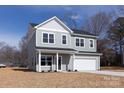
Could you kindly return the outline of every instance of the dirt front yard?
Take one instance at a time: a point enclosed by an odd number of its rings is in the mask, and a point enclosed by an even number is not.
[[[117,77],[101,75],[92,74],[80,72],[81,73],[77,72],[59,72],[41,73],[33,72],[26,69],[18,68],[0,68],[0,87],[4,87],[19,88],[32,88],[30,87],[39,88],[57,88],[55,87],[62,88],[60,87],[67,88],[76,88],[95,87],[124,87],[124,78],[122,77]]]

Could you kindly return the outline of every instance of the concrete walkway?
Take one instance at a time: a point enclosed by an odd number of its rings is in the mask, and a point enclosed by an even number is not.
[[[92,73],[105,75],[117,76],[124,77],[124,72],[120,72],[110,71],[106,70],[108,71],[83,71],[81,72]]]

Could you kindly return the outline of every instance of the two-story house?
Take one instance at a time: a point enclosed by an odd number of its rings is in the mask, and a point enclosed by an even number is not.
[[[37,24],[31,23],[29,27],[28,36],[28,66],[29,68],[38,72],[47,71],[51,70],[52,71],[56,71],[79,70],[77,71],[86,70],[96,70],[100,69],[100,53],[97,53],[97,47],[96,41],[97,37],[85,31],[73,30],[67,27],[61,20],[56,17],[53,17],[40,24]]]

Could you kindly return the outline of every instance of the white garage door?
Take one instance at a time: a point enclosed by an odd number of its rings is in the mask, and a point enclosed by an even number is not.
[[[74,69],[77,69],[78,71],[83,70],[96,70],[96,59],[83,59],[79,58],[81,59],[77,58],[79,59],[75,59],[74,64]]]

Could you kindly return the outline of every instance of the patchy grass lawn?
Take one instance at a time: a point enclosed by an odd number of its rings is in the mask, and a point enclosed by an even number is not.
[[[95,87],[124,87],[124,78],[122,77],[117,77],[111,76],[99,75],[86,73],[80,72],[82,73],[76,72],[72,72],[64,73],[60,72],[42,73],[33,72],[26,69],[18,68],[0,68],[0,87],[5,87],[24,88],[32,88],[30,87],[39,88],[57,88],[55,87],[64,88],[74,88]]]

